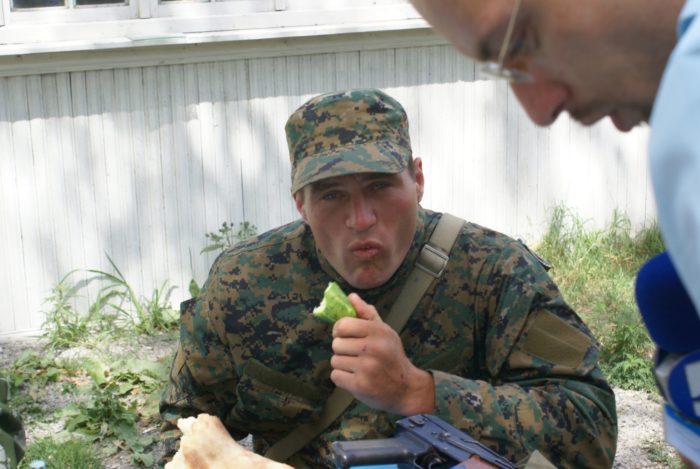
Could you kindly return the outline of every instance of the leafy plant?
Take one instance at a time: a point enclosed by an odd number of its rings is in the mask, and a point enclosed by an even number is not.
[[[93,441],[116,440],[126,445],[131,451],[135,459],[146,465],[151,465],[155,462],[153,456],[145,452],[146,448],[156,441],[156,437],[142,434],[137,426],[138,414],[135,403],[125,404],[124,401],[115,397],[119,392],[119,384],[112,382],[102,385],[94,385],[87,394],[87,398],[64,408],[64,415],[66,419],[65,428],[69,431],[81,433]]]
[[[44,387],[49,383],[55,383],[70,373],[63,369],[56,363],[54,354],[49,350],[42,353],[30,349],[21,353],[9,370],[0,370],[0,376],[8,380],[10,387],[11,405],[22,414],[39,415],[44,411],[41,403]]]
[[[223,222],[218,232],[209,232],[204,235],[211,242],[204,247],[200,253],[204,253],[214,251],[223,251],[233,246],[237,243],[253,236],[257,233],[257,227],[247,221],[239,222],[239,227],[236,231],[234,223]]]
[[[157,396],[167,376],[169,369],[165,364],[137,359],[121,359],[111,362],[92,356],[81,361],[85,372],[91,379],[92,384],[82,390],[83,399],[65,408],[62,415],[66,418],[65,428],[70,432],[78,432],[93,441],[112,442],[110,448],[123,447],[130,449],[134,463],[150,466],[154,461],[153,455],[146,450],[157,440],[156,435],[145,435],[139,431],[138,423],[141,418],[154,419],[157,414],[157,401],[151,397]],[[145,415],[140,407],[148,407]]]
[[[39,353],[34,350],[26,350],[19,355],[12,368],[12,376],[11,385],[16,388],[27,382],[43,386],[50,382],[56,382],[62,371],[56,363],[54,353]]]

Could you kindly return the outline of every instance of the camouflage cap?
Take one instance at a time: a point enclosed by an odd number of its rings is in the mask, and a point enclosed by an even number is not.
[[[380,90],[372,89],[358,89],[321,95],[311,99],[294,112],[287,121],[285,128],[292,167],[292,193],[315,181],[342,175],[371,172],[386,173],[398,173],[406,168],[412,154],[406,113],[400,103]]]

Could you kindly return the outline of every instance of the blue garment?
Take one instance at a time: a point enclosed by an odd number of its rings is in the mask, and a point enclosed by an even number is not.
[[[657,205],[659,225],[670,256],[696,308],[700,315],[700,19],[700,0],[687,0],[680,14],[677,31],[678,41],[668,61],[653,108],[650,122],[651,132],[649,153],[652,179]]]

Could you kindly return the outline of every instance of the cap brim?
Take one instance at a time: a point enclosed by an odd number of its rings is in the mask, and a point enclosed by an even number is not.
[[[305,158],[293,169],[292,193],[296,193],[300,189],[309,184],[324,179],[340,176],[362,173],[398,173],[405,169],[408,161],[411,157],[410,152],[405,146],[398,145],[391,139],[368,142],[360,145],[349,145],[345,147],[340,147],[330,152]]]

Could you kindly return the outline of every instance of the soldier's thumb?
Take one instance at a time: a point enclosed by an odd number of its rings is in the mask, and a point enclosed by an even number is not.
[[[357,318],[373,321],[382,321],[375,307],[367,303],[356,293],[351,293],[348,298],[355,309],[357,314]]]

